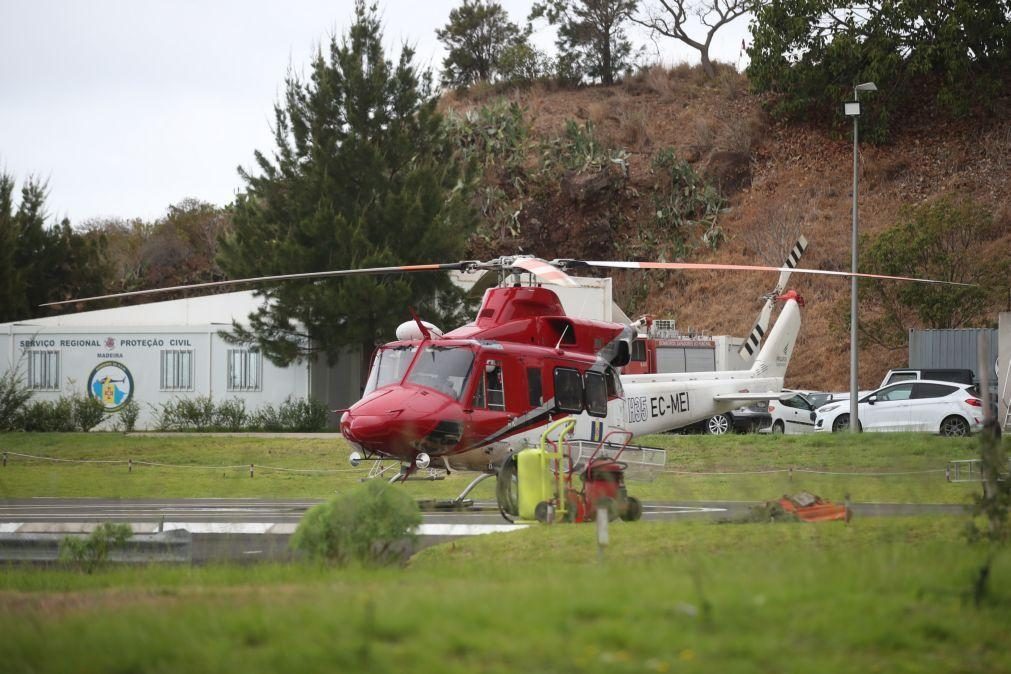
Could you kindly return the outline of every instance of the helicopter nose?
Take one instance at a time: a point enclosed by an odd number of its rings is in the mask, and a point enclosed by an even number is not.
[[[408,461],[413,460],[420,451],[439,452],[448,450],[460,440],[462,415],[459,403],[445,396],[428,390],[402,388],[386,390],[383,395],[361,401],[344,414],[341,421],[341,431],[348,440],[363,449]]]
[[[348,439],[366,446],[377,447],[386,444],[393,426],[389,415],[357,415],[353,417],[343,419],[341,425],[341,431]]]

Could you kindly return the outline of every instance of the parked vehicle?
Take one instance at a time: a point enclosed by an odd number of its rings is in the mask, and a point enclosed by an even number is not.
[[[768,409],[770,416],[770,424],[759,431],[763,433],[784,434],[803,434],[813,432],[815,424],[817,406],[811,397],[815,395],[821,395],[828,396],[832,394],[808,394],[797,392],[790,395],[784,391],[785,397],[769,402]]]
[[[681,428],[676,432],[683,433],[703,433],[715,435],[722,435],[733,431],[740,433],[755,432],[764,427],[769,426],[771,421],[767,401],[759,401],[754,404],[736,409],[726,413],[719,414],[697,423]]]
[[[938,433],[948,436],[964,436],[981,429],[983,414],[982,403],[975,386],[945,381],[916,380],[889,385],[860,398],[858,402],[858,418],[860,430],[875,431],[916,431]],[[816,411],[815,432],[834,432],[849,429],[849,401],[840,401],[823,406]]]
[[[880,384],[879,388],[904,381],[915,380],[924,380],[954,382],[969,385],[975,383],[975,373],[970,369],[913,368],[893,368],[888,371]]]

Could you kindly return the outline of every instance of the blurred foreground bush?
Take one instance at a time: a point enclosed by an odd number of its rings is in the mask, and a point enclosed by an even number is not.
[[[312,559],[343,565],[354,562],[372,566],[391,564],[404,561],[409,554],[416,535],[413,530],[421,523],[420,511],[414,499],[403,490],[379,480],[371,480],[310,509],[303,518],[291,540],[291,547]]]

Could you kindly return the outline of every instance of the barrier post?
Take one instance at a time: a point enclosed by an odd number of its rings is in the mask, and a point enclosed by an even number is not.
[[[249,469],[249,477],[252,478],[254,477],[254,464],[251,463]]]
[[[596,515],[598,552],[598,560],[603,562],[605,549],[609,544],[609,533],[608,529],[609,521],[609,511],[607,507],[598,507]]]
[[[3,462],[3,467],[7,467],[8,454],[5,450],[3,453],[2,464]]]
[[[128,460],[128,473],[132,473],[132,469],[133,465],[132,458],[131,458],[129,459]]]

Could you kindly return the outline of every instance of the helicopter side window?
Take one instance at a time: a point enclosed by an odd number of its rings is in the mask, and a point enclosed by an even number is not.
[[[425,348],[408,375],[406,382],[431,388],[455,399],[459,399],[473,364],[474,354],[469,348],[433,345]]]
[[[591,416],[598,416],[603,417],[607,415],[607,394],[605,378],[601,373],[595,372],[586,372],[585,377],[585,387],[586,409]]]
[[[623,390],[620,382],[620,378],[616,370],[612,367],[608,367],[605,372],[607,395],[608,398],[623,397]]]
[[[562,411],[577,413],[582,411],[583,405],[583,391],[582,378],[578,370],[558,367],[554,369],[554,389],[557,408]]]
[[[406,345],[381,348],[376,354],[370,374],[364,390],[366,395],[379,388],[401,382],[417,349],[416,345]]]
[[[644,339],[637,339],[632,342],[631,360],[635,362],[646,362],[646,343]]]
[[[501,361],[489,361],[484,364],[483,373],[476,386],[472,400],[472,407],[476,409],[483,408],[500,411],[505,411],[504,394],[504,387]]]

